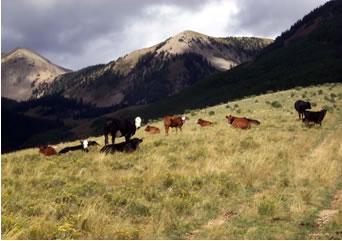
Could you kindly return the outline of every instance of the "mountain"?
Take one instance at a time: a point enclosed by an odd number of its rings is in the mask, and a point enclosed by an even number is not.
[[[273,41],[268,39],[239,37],[215,38],[191,31],[184,31],[152,47],[134,51],[107,64],[87,67],[78,71],[58,76],[49,84],[40,85],[33,94],[36,98],[57,93],[68,98],[81,99],[85,102],[93,103],[100,107],[113,106],[119,108],[125,106],[150,103],[165,97],[179,93],[183,89],[192,85],[201,79],[212,74],[229,69],[252,59],[265,47]]]
[[[34,89],[39,85],[49,84],[56,76],[69,72],[70,70],[63,68],[52,63],[48,60],[40,55],[28,49],[22,48],[18,48],[8,53],[2,53],[2,57],[1,64],[2,68],[1,73],[1,79],[2,97],[10,98],[19,101],[28,100],[31,96]]]
[[[310,13],[298,21],[288,30],[283,33],[271,44],[262,50],[260,54],[251,62],[244,63],[230,70],[212,75],[199,81],[192,86],[184,90],[178,94],[149,105],[137,107],[128,112],[123,109],[110,115],[134,116],[138,114],[145,118],[158,118],[164,114],[179,113],[185,112],[190,109],[196,109],[246,97],[274,91],[314,85],[319,85],[325,83],[331,83],[342,82],[342,1],[330,1]],[[93,123],[101,123],[101,121],[97,120]]]

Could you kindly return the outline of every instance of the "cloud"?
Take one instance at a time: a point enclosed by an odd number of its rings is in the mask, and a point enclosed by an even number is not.
[[[253,36],[262,36],[275,38],[283,32],[291,27],[295,22],[303,17],[312,10],[328,1],[329,0],[303,0],[299,1],[295,0],[280,1],[268,0],[260,0],[256,1],[248,0],[239,0],[239,12],[235,17],[237,21],[235,25],[232,25],[226,30],[236,35]]]
[[[255,1],[251,0],[151,0],[46,0],[2,0],[2,51],[8,51],[16,47],[26,47],[38,52],[52,61],[64,67],[75,69],[99,63],[106,63],[133,50],[153,45],[183,30],[192,30],[214,36],[242,35],[275,37],[314,8],[327,1],[323,0],[282,1],[262,0]]]

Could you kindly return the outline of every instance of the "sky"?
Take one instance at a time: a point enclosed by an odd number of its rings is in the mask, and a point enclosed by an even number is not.
[[[91,65],[107,63],[134,50],[154,45],[184,30],[191,30],[215,37],[240,36],[250,36],[275,38],[290,27],[294,23],[315,8],[327,2],[327,0],[290,0],[284,1],[276,0],[123,0],[1,0],[1,52],[7,52],[17,47],[22,47],[32,49],[60,66],[75,70]]]

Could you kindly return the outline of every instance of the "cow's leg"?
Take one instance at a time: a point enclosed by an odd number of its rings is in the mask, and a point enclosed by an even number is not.
[[[168,135],[169,127],[167,126],[165,126],[165,133],[167,137]]]
[[[108,143],[108,133],[107,133],[103,136],[105,136],[105,145],[109,144]]]
[[[302,113],[298,112],[299,119],[297,120],[301,120],[302,118],[301,119],[301,114]]]
[[[129,134],[125,136],[125,141],[127,144],[130,139],[131,135]]]
[[[115,144],[115,133],[112,133],[112,144]]]

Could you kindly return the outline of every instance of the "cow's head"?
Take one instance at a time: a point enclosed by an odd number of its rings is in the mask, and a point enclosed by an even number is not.
[[[230,116],[226,116],[226,118],[230,124],[233,122],[234,118],[232,115],[228,115]]]
[[[39,150],[42,151],[46,149],[48,147],[45,145],[38,145]]]
[[[181,119],[184,124],[186,120],[186,117],[184,116],[182,116]]]
[[[150,126],[148,124],[145,129],[146,132],[149,132],[150,130]]]
[[[138,130],[141,126],[141,124],[142,120],[139,116],[135,118],[135,126]]]
[[[84,151],[88,151],[88,142],[89,144],[88,140],[82,140],[80,141]]]
[[[306,102],[307,104],[306,105],[306,109],[311,109],[311,103],[310,102]]]

